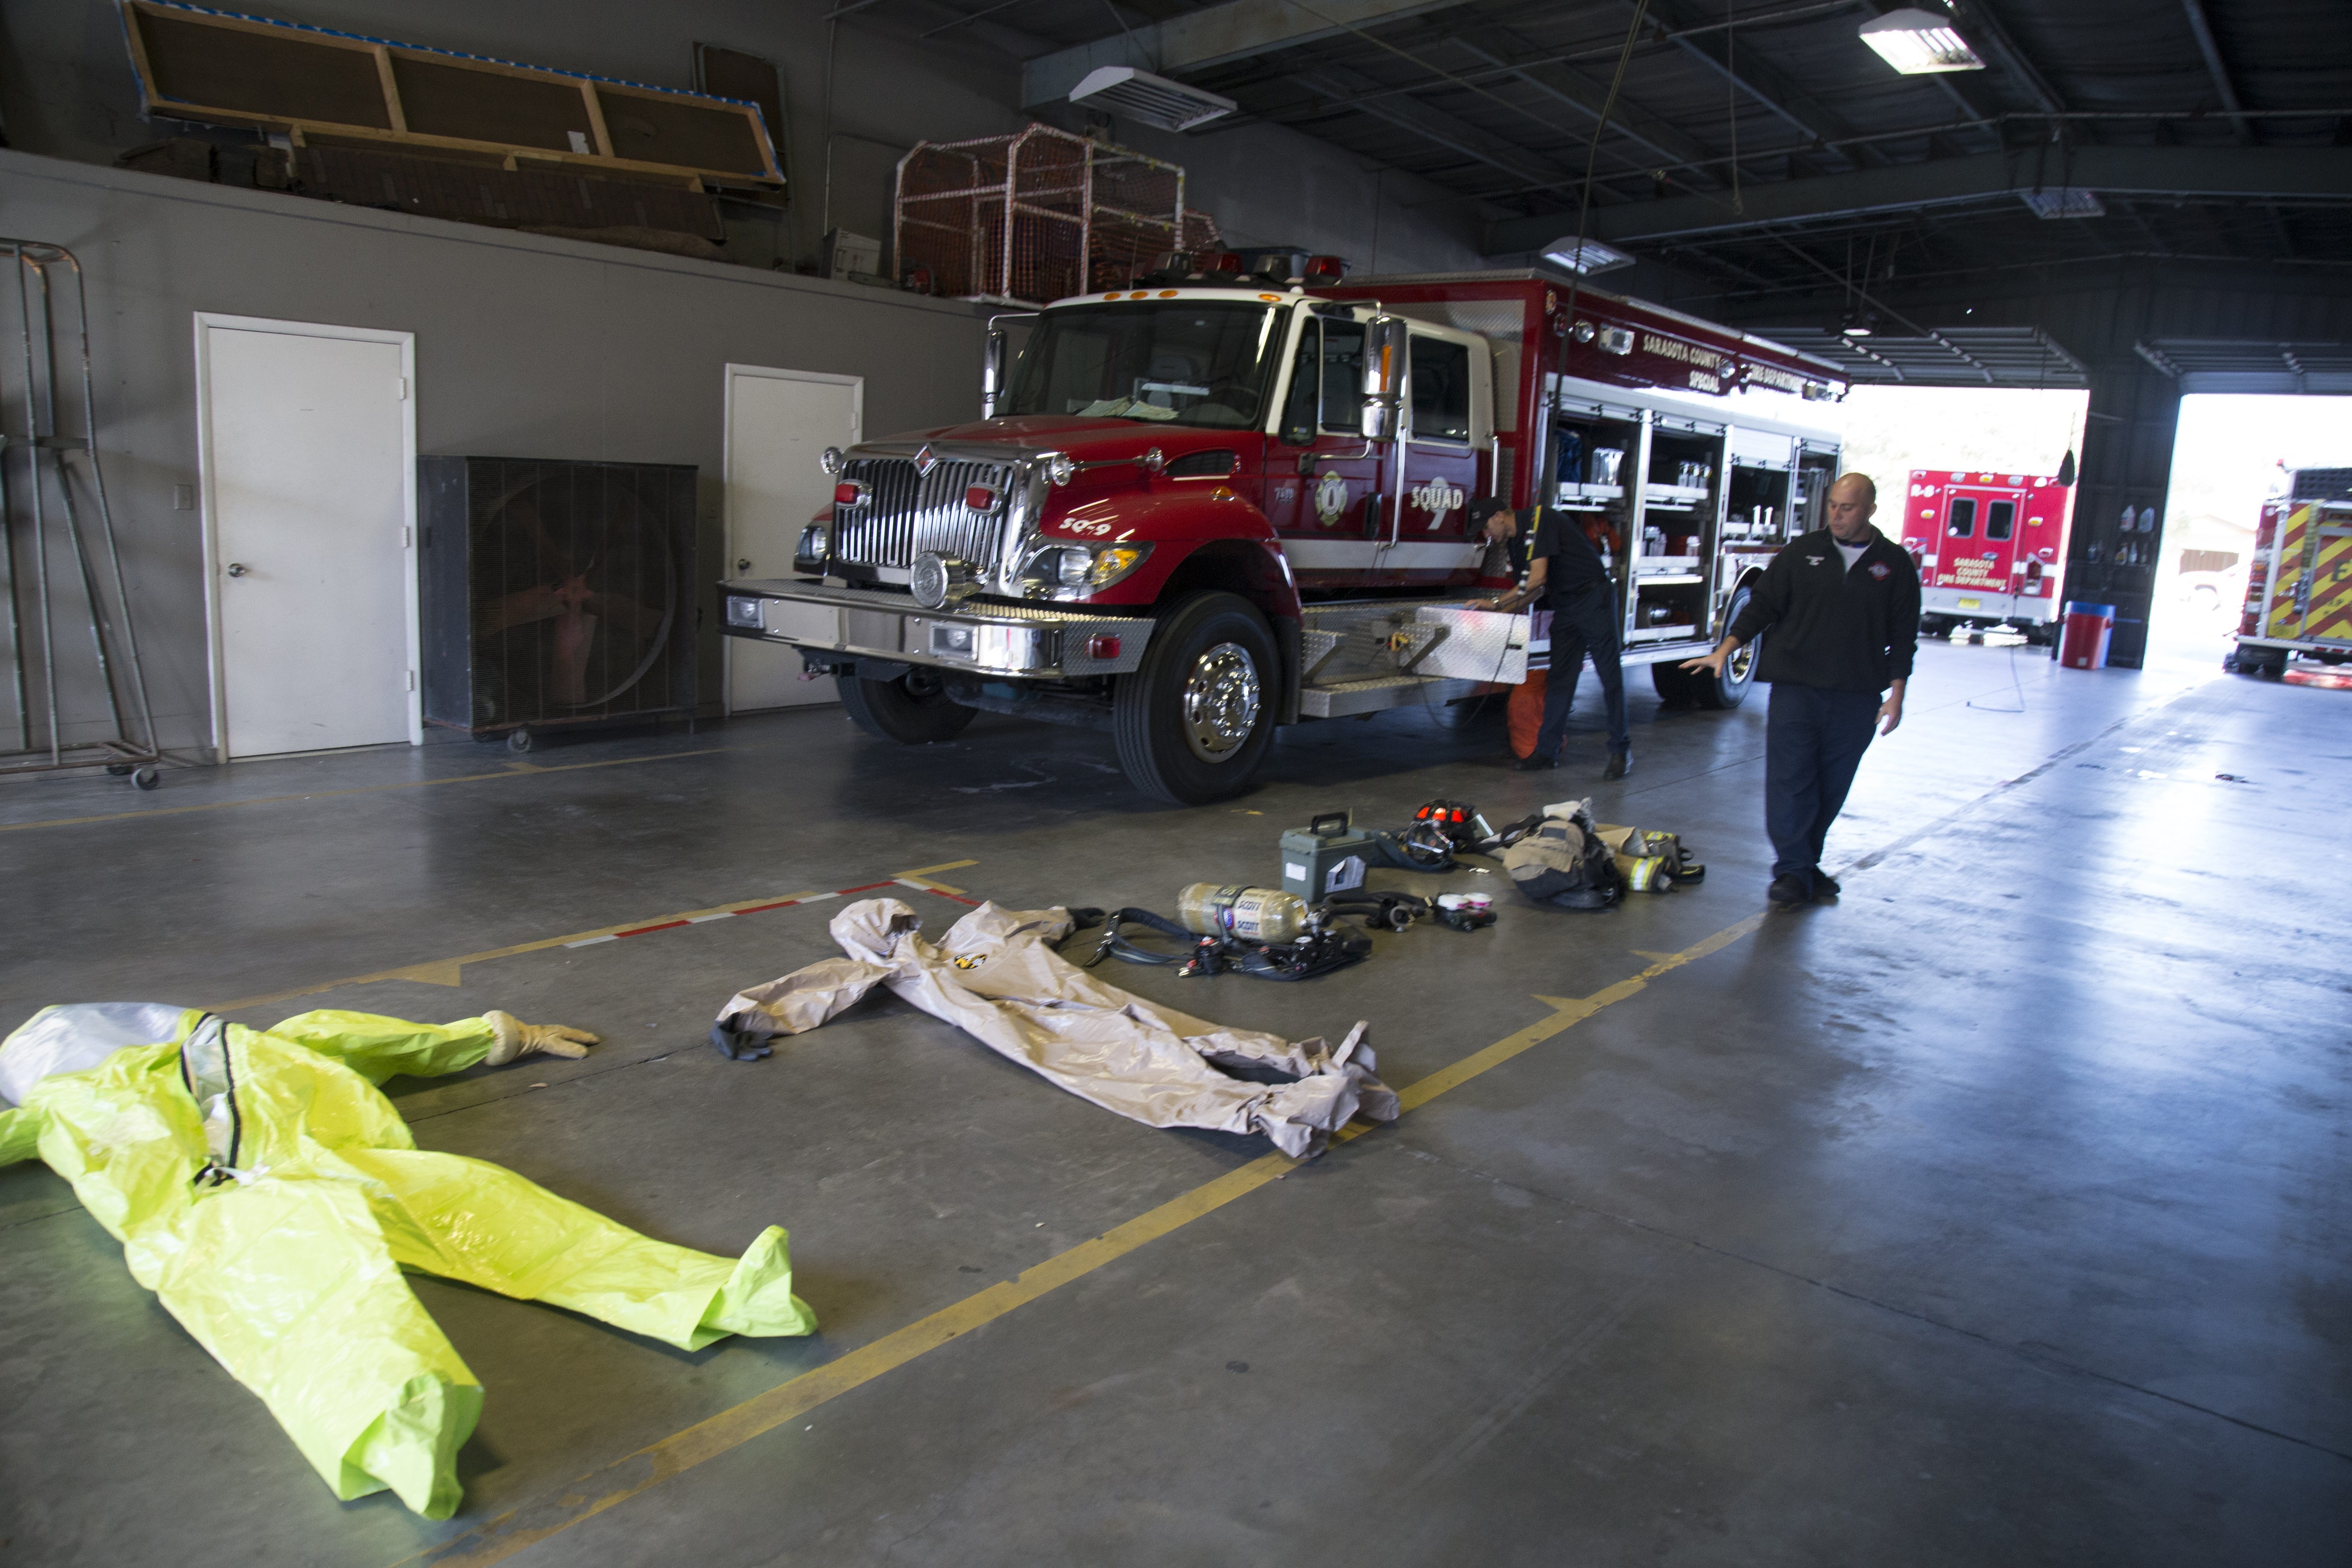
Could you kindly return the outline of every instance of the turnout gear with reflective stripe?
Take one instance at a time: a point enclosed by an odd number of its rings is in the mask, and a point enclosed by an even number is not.
[[[479,1416],[484,1391],[400,1276],[406,1268],[569,1309],[690,1351],[729,1334],[806,1334],[814,1318],[792,1292],[785,1232],[771,1226],[738,1260],[656,1242],[485,1161],[418,1150],[394,1105],[375,1086],[394,1075],[440,1076],[533,1047],[529,1026],[499,1014],[435,1026],[351,1012],[311,1011],[261,1032],[194,1010],[147,1004],[47,1007],[0,1044],[0,1092],[22,1103],[0,1113],[0,1164],[37,1155],[70,1183],[87,1209],[121,1242],[130,1270],[231,1373],[259,1396],[340,1499],[391,1489],[425,1518],[448,1518],[461,1499],[454,1458]],[[541,1034],[560,1051],[578,1031]]]

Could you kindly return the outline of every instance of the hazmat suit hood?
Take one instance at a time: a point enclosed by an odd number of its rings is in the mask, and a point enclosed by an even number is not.
[[[171,1042],[179,1037],[194,1009],[161,1003],[112,1002],[46,1006],[0,1042],[0,1099],[13,1106],[23,1105],[33,1086],[46,1077],[95,1068],[119,1048]]]

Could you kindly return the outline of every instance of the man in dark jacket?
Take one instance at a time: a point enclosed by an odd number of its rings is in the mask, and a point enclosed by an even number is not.
[[[1733,650],[1769,631],[1759,656],[1759,679],[1773,684],[1767,733],[1767,827],[1777,855],[1768,898],[1788,907],[1838,895],[1840,886],[1819,867],[1826,835],[1844,801],[1861,757],[1875,732],[1890,733],[1901,721],[1905,689],[1913,666],[1921,596],[1916,569],[1908,553],[1872,527],[1875,486],[1863,474],[1840,477],[1827,494],[1827,528],[1793,541],[1775,556],[1718,647],[1682,668],[1719,675]]]
[[[1589,653],[1603,692],[1610,731],[1605,780],[1623,779],[1631,766],[1629,726],[1619,650],[1617,597],[1601,558],[1574,519],[1540,505],[1530,510],[1530,528],[1521,532],[1517,514],[1497,498],[1472,502],[1471,521],[1509,549],[1512,574],[1527,573],[1527,584],[1513,592],[1482,603],[1485,608],[1513,611],[1530,605],[1550,610],[1550,655],[1543,720],[1533,750],[1514,765],[1521,771],[1555,768],[1584,659]]]

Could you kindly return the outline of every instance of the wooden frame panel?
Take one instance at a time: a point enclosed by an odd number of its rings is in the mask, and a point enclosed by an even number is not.
[[[121,0],[126,37],[147,112],[171,118],[243,126],[320,141],[334,137],[581,166],[581,170],[781,189],[786,180],[760,110],[749,103],[350,35],[309,26],[229,15],[177,0]],[[429,81],[432,102],[415,117],[402,97],[404,75],[422,100]]]

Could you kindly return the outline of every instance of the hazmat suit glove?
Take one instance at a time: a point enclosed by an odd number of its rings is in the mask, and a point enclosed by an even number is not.
[[[529,1054],[544,1054],[571,1059],[586,1056],[588,1047],[600,1042],[600,1037],[593,1033],[562,1026],[527,1024],[507,1012],[492,1009],[482,1016],[494,1030],[497,1038],[486,1060],[488,1065],[503,1065]]]

